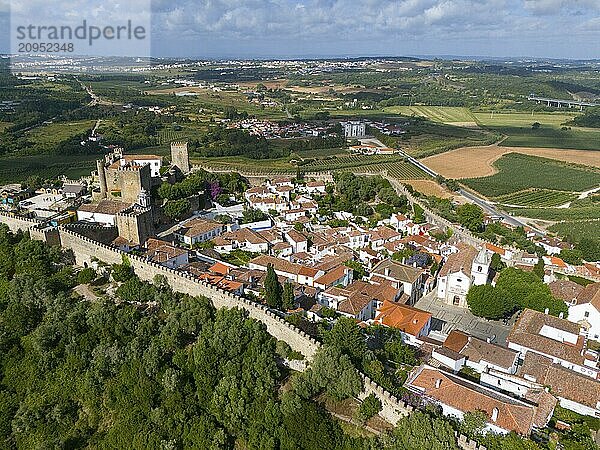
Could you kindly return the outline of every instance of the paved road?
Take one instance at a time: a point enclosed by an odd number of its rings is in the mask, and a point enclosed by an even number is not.
[[[479,206],[485,211],[492,215],[496,215],[502,217],[505,222],[511,225],[518,227],[524,227],[528,226],[533,229],[535,233],[541,236],[543,235],[543,233],[535,229],[526,223],[512,216],[497,209],[490,203],[474,194],[463,189],[459,189],[459,193],[464,197]]]

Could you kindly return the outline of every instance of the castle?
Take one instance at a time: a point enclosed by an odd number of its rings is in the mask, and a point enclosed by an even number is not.
[[[172,167],[176,167],[180,170],[182,174],[187,175],[191,169],[189,159],[188,146],[188,142],[171,142],[171,161]]]
[[[110,198],[119,200],[126,203],[135,203],[142,189],[150,192],[154,178],[160,177],[160,170],[162,166],[162,157],[154,155],[130,155],[124,156],[122,148],[116,148],[105,156],[104,160],[97,160],[97,169],[100,187],[99,200]]]

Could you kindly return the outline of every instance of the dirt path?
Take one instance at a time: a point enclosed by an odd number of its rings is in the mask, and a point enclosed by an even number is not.
[[[600,168],[600,151],[573,150],[563,149],[516,147],[505,147],[495,144],[490,146],[476,147],[465,147],[429,157],[421,160],[424,164],[445,177],[455,179],[490,176],[498,172],[492,164],[505,154],[513,152],[542,157]]]

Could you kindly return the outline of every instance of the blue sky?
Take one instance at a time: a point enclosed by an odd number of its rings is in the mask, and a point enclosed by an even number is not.
[[[517,56],[591,59],[600,57],[600,0],[298,0],[153,0],[81,0],[0,0],[0,15],[8,9],[8,2],[12,1],[12,17],[25,17],[33,23],[60,23],[95,19],[115,23],[129,17],[142,23],[152,22],[152,56],[231,57],[241,58],[266,57],[313,57],[389,55],[397,56],[410,55]]]

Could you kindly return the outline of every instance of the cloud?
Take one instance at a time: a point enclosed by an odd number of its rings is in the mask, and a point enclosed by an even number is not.
[[[549,40],[561,38],[563,43],[578,50],[583,39],[600,38],[600,31],[593,28],[600,15],[600,0],[219,0],[53,0],[11,0],[14,15],[40,20],[77,21],[84,17],[119,22],[129,17],[142,21],[152,21],[155,48],[166,54],[193,54],[210,48],[212,52],[273,55],[304,51],[311,54],[347,54],[370,53],[404,54],[413,51],[426,53],[443,50],[446,54],[463,54],[466,50],[505,55],[510,48],[504,43],[520,41],[521,45],[515,47],[525,54],[548,34]],[[589,57],[600,57],[597,52]]]

